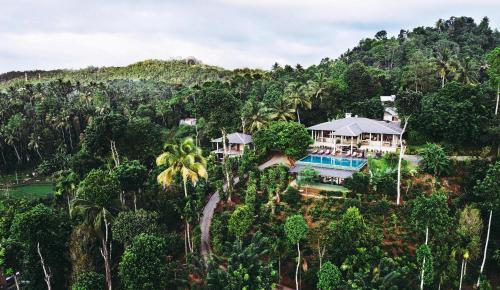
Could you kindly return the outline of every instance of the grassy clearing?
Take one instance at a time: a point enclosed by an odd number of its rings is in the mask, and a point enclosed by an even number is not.
[[[31,199],[35,199],[48,197],[53,195],[54,191],[54,187],[53,184],[47,183],[34,183],[36,184],[19,185],[10,187],[0,188],[0,195],[4,196],[8,196],[8,197],[21,199],[22,198]]]

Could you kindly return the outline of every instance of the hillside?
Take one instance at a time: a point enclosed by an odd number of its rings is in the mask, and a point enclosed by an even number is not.
[[[147,60],[139,62],[122,67],[101,67],[103,68],[92,67],[76,70],[66,70],[62,69],[47,71],[42,71],[38,70],[23,72],[8,72],[0,75],[0,86],[6,87],[18,83],[23,83],[25,79],[25,72],[30,82],[42,82],[60,79],[67,80],[77,80],[81,82],[119,80],[147,80],[162,81],[173,85],[182,84],[187,85],[212,80],[222,80],[227,75],[228,71],[218,67],[202,64],[198,61],[194,59],[188,59],[184,60]]]
[[[129,66],[29,72],[12,72],[1,75],[0,94],[0,269],[21,281],[30,281],[24,289],[207,289],[277,289],[279,285],[297,289],[475,289],[480,277],[480,289],[496,289],[500,284],[500,115],[498,111],[500,84],[500,34],[484,18],[478,25],[469,17],[453,17],[430,26],[401,31],[397,37],[381,31],[335,59],[325,58],[318,64],[307,67],[274,64],[269,71],[246,69],[227,70],[193,61],[146,60]],[[396,119],[381,121],[387,112],[398,112]],[[395,100],[382,104],[381,96],[396,95]]]

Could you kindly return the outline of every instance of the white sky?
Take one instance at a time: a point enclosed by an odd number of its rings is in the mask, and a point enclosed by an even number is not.
[[[335,58],[358,43],[360,39],[373,36],[377,31],[384,29],[391,35],[397,35],[400,29],[411,29],[417,26],[432,26],[440,18],[447,19],[451,16],[470,16],[479,22],[483,16],[488,16],[492,27],[499,27],[500,15],[500,1],[494,0],[332,0],[188,0],[181,1],[151,0],[0,0],[0,73],[15,70],[70,68],[97,66],[125,65],[145,59],[164,59],[193,56],[208,64],[229,68],[246,67],[269,69],[274,62],[294,65],[298,63],[307,66],[318,62],[325,57]]]

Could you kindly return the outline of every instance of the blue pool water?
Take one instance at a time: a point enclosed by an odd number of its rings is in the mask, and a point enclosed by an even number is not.
[[[298,161],[298,163],[303,164],[309,164],[315,166],[344,169],[351,170],[358,170],[362,168],[366,163],[366,159],[362,159],[341,157],[328,156],[316,155],[309,155]]]

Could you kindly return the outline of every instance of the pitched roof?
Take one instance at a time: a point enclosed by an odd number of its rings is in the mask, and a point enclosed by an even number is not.
[[[313,168],[317,171],[319,175],[324,176],[332,177],[347,178],[352,176],[355,171],[347,170],[335,169],[319,167],[314,167],[313,165]],[[300,165],[296,165],[289,170],[290,173],[299,173],[307,166]]]
[[[247,144],[252,143],[252,136],[250,135],[237,132],[235,132],[227,135],[228,143],[235,144]],[[210,142],[222,142],[222,137],[219,138],[210,140],[212,141]]]
[[[372,119],[357,117],[351,117],[349,118],[345,118],[319,124],[306,128],[309,130],[313,130],[334,131],[334,134],[340,136],[357,136],[362,133],[387,134],[399,134],[403,131],[398,125],[389,123],[382,121]]]
[[[398,115],[397,112],[396,108],[392,107],[387,107],[384,109],[385,111],[386,112],[392,116],[396,116]]]

